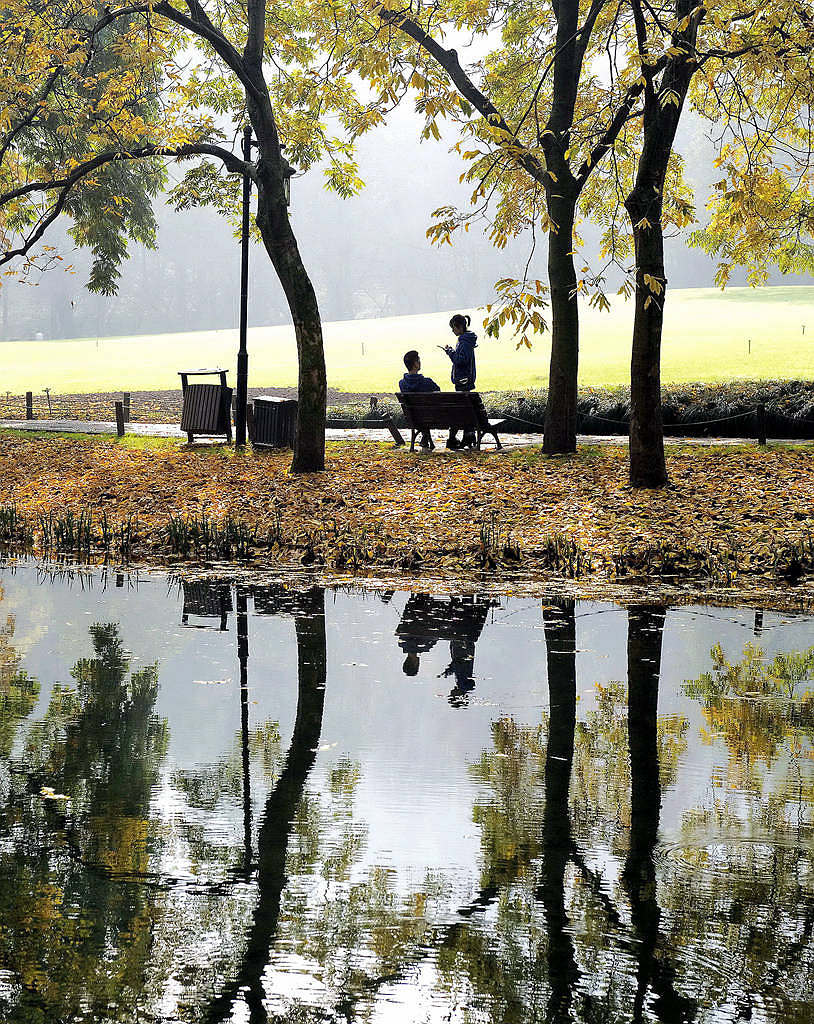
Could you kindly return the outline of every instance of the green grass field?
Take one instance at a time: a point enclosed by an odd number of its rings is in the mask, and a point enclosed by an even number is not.
[[[731,379],[814,378],[814,286],[719,290],[707,289],[678,290],[668,293],[662,367],[664,382],[721,381]],[[179,386],[178,369],[235,365],[237,330],[101,339],[0,343],[3,372],[0,390],[17,393],[49,387],[56,393],[171,389]],[[451,341],[447,313],[374,320],[349,321],[325,324],[325,343],[329,385],[345,391],[392,391],[403,370],[401,356],[410,347],[420,350],[425,372],[444,387],[449,382],[449,359],[434,346]],[[619,299],[610,314],[582,309],[580,382],[586,386],[622,384],[628,382],[632,305]],[[516,351],[512,338],[486,339],[479,327],[482,315],[470,309],[480,340],[478,350],[478,386],[481,391],[539,387],[546,384],[550,345],[548,335],[538,338],[533,351]],[[249,333],[250,386],[296,386],[296,353],[292,327],[253,328]]]

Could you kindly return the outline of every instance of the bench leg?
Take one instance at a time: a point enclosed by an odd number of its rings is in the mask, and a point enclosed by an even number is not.
[[[403,437],[390,416],[387,416],[384,422],[394,440],[396,446],[403,446],[405,443]]]
[[[488,434],[494,437],[496,446],[496,450],[501,450],[502,446],[496,430],[486,430],[478,433],[478,450],[481,450],[483,438]]]
[[[415,444],[417,433],[416,429],[411,429],[411,440],[410,451],[413,452],[415,451]]]
[[[193,432],[191,431],[187,431],[188,443],[191,444],[193,443]]]

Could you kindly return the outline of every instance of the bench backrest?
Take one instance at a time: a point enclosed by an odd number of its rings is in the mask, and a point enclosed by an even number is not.
[[[477,392],[413,392],[403,393],[399,392],[397,396],[405,415],[408,425],[415,430],[451,428],[482,429],[489,425],[481,397]]]

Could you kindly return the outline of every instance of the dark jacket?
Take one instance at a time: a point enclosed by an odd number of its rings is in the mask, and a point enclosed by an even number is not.
[[[457,390],[474,390],[476,379],[476,367],[474,350],[477,346],[477,337],[473,331],[467,331],[459,336],[455,349],[448,352],[452,362],[451,379]]]
[[[401,392],[436,392],[440,391],[440,387],[430,378],[426,377],[419,373],[411,373],[407,372],[399,381],[399,388]]]

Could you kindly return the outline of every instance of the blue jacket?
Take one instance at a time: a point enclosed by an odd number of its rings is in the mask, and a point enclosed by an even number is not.
[[[476,366],[474,350],[477,346],[477,337],[473,331],[466,331],[459,336],[456,348],[449,353],[452,363],[451,381],[458,390],[474,390],[476,379]]]
[[[419,373],[405,373],[399,382],[399,388],[401,392],[435,392],[440,391],[440,387],[430,378],[426,377]]]

